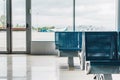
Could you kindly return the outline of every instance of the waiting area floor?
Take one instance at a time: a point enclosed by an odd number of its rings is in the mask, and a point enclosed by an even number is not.
[[[51,56],[47,55],[49,56],[33,55],[21,55],[17,54],[19,55],[0,55],[0,80],[93,80],[94,75],[86,75],[85,72],[80,70],[79,67],[79,58],[74,58],[75,65],[75,69],[73,70],[69,70],[67,66],[68,66],[67,62],[67,58],[62,58],[55,56]],[[120,74],[115,74],[117,75],[113,75],[113,80],[117,80],[120,79]]]

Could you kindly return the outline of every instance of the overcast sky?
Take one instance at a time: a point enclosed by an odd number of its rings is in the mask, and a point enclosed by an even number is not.
[[[116,23],[116,0],[76,0],[76,25],[89,25],[102,26],[108,29],[115,29]],[[40,26],[44,26],[46,25],[50,26],[54,25],[57,26],[68,26],[68,25],[72,26],[72,22],[73,18],[72,19],[73,13],[73,0],[32,0],[32,25]],[[12,0],[13,2],[13,24],[25,24],[25,0]],[[0,15],[3,14],[3,0],[0,0],[0,11],[1,9]]]

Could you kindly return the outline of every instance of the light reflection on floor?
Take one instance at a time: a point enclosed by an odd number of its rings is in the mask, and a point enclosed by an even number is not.
[[[67,62],[67,58],[62,58],[55,56],[43,56],[35,55],[37,56],[29,55],[0,55],[0,80],[93,80],[93,75],[86,75],[83,70],[82,72],[79,68],[78,68],[77,68],[73,70],[69,70],[67,66],[68,66]],[[75,61],[75,65],[78,67],[79,67],[79,60],[77,57],[73,60]],[[114,79],[112,80],[117,80],[118,77],[120,77],[119,75],[113,75]]]
[[[34,56],[18,55],[0,55],[0,80],[58,80],[57,75],[56,60],[54,59],[57,59],[53,56],[47,57],[49,56]]]

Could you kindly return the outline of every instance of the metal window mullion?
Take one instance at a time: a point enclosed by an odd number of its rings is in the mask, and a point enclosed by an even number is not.
[[[120,53],[120,39],[119,35],[120,37],[119,31],[120,33],[120,0],[115,1],[117,2],[117,26],[118,38],[118,50]]]
[[[75,0],[73,0],[73,31],[75,31]]]
[[[7,49],[8,53],[12,53],[12,30],[11,32],[12,24],[12,0],[7,0],[6,4],[7,12],[6,14],[7,18],[7,22],[6,20],[7,24]]]
[[[117,31],[120,32],[120,0],[117,0],[118,4],[117,3],[118,8],[117,6],[118,10],[117,9],[118,13],[117,11],[117,19],[118,17],[117,21],[118,19],[117,23],[118,21],[117,26]]]
[[[26,49],[27,53],[29,53],[30,55],[31,49],[31,0],[26,0]]]

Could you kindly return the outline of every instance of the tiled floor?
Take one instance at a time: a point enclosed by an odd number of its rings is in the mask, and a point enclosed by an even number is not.
[[[79,68],[79,60],[76,56],[75,60],[74,58],[76,69],[72,70],[69,70],[67,66],[68,66],[67,63],[67,58],[62,58],[55,56],[43,56],[35,55],[37,56],[29,55],[0,55],[0,80],[93,80],[93,75],[86,75],[83,70],[82,72]],[[119,77],[120,79],[120,76],[118,75],[113,75],[114,80],[118,80]]]

